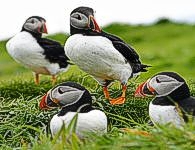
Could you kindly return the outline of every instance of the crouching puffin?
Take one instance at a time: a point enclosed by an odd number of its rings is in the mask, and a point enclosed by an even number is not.
[[[78,118],[76,126],[76,133],[80,138],[84,138],[86,133],[90,132],[99,134],[103,134],[107,132],[107,118],[104,112],[101,111],[93,108],[92,105],[92,98],[88,90],[86,89],[82,86],[76,83],[72,82],[66,82],[60,84],[48,91],[46,95],[44,96],[43,97],[40,103],[40,108],[43,109],[50,109],[58,107],[62,107],[58,114],[54,115],[50,122],[50,129],[53,136],[59,132],[63,125],[64,123],[67,128],[73,118],[77,113],[78,111]]]
[[[109,100],[111,104],[123,104],[125,101],[125,94],[126,92],[128,79],[135,76],[140,74],[140,72],[146,72],[147,65],[141,64],[139,57],[135,50],[118,37],[104,32],[100,28],[94,18],[94,12],[92,8],[86,7],[78,7],[71,12],[70,17],[70,32],[71,36],[68,39],[65,44],[65,52],[68,57],[81,69],[91,75],[103,86],[103,90],[105,98]],[[117,80],[121,82],[122,86],[122,95],[115,99],[110,98],[107,86],[114,80]]]
[[[42,39],[42,34],[47,32],[46,24],[46,20],[44,18],[37,16],[32,16],[27,19],[24,24],[21,31],[9,40],[6,44],[6,46],[7,50],[11,57],[28,68],[30,68],[35,74],[35,83],[39,85],[39,74],[52,75],[52,82],[55,83],[56,77],[55,79],[55,75],[59,73],[59,72],[66,71],[69,65],[68,64],[68,59],[66,55],[65,56],[64,48],[57,42],[49,39],[43,38]]]
[[[174,125],[176,127],[180,127],[184,125],[188,120],[188,119],[190,115],[193,119],[195,116],[195,98],[190,96],[190,93],[188,85],[182,77],[176,73],[172,72],[162,72],[155,75],[154,76],[143,83],[137,88],[135,92],[135,96],[139,97],[143,97],[152,95],[156,97],[150,102],[149,107],[149,115],[151,119],[154,124],[160,124],[160,125],[169,123]]]

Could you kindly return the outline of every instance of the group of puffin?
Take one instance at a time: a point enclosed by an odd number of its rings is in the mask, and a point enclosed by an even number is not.
[[[7,50],[11,57],[33,71],[35,75],[35,83],[39,85],[39,74],[50,75],[52,76],[52,83],[55,84],[56,80],[56,75],[61,72],[67,71],[72,62],[82,70],[91,75],[103,88],[103,92],[106,99],[108,99],[111,105],[122,104],[125,102],[125,97],[128,79],[137,76],[142,72],[146,72],[148,67],[150,66],[142,64],[136,51],[121,39],[114,35],[104,32],[99,26],[94,17],[94,9],[87,7],[78,7],[71,12],[70,17],[70,36],[65,43],[64,47],[58,42],[42,37],[42,34],[47,33],[46,21],[43,17],[35,16],[29,17],[25,22],[21,31],[9,40],[6,45]],[[54,115],[50,123],[50,127],[52,135],[57,134],[65,123],[66,128],[70,123],[75,114],[78,114],[78,118],[76,128],[76,134],[81,138],[85,137],[85,132],[93,132],[102,134],[107,132],[107,118],[104,112],[96,109],[92,107],[92,98],[88,90],[77,83],[71,82],[64,82],[56,86],[47,92],[43,97],[40,103],[40,109],[52,109],[58,107],[62,108],[61,109],[58,114]],[[152,95],[156,97],[149,103],[149,116],[154,124],[164,124],[171,123],[177,127],[182,126],[188,119],[187,115],[191,115],[195,116],[195,98],[191,97],[188,86],[183,78],[176,73],[172,72],[162,72],[155,75],[142,84],[136,89],[135,94],[136,97],[142,97]],[[121,84],[122,88],[122,93],[120,97],[116,98],[111,98],[109,94],[108,87],[114,80],[118,80]],[[180,109],[183,115],[180,115],[178,108]]]

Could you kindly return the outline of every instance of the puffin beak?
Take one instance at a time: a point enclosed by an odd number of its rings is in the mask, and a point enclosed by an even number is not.
[[[149,78],[147,81],[138,86],[135,92],[134,96],[137,97],[143,97],[141,98],[148,96],[153,96],[157,95],[157,93],[153,87],[149,86],[149,84],[148,84],[150,80]]]
[[[39,104],[40,109],[46,110],[51,109],[58,108],[56,107],[61,107],[59,103],[59,100],[51,98],[50,95],[50,91],[52,90],[49,90],[42,98],[40,102],[40,106]]]
[[[42,33],[48,34],[47,30],[46,23],[43,23],[42,29],[43,27]]]
[[[147,83],[147,81],[138,86],[134,94],[135,97],[142,97],[142,98],[146,96],[147,95],[145,95],[143,90]]]
[[[47,30],[46,23],[44,21],[41,27],[39,27],[39,31],[38,29],[39,33],[43,33],[47,34],[48,33]]]
[[[48,107],[46,102],[48,94],[45,94],[42,98],[39,106],[41,110],[42,109],[49,109],[49,107]]]
[[[90,20],[88,25],[90,29],[91,28],[93,30],[95,30],[97,32],[101,32],[101,30],[94,17],[95,16],[90,15],[89,17],[89,21]]]

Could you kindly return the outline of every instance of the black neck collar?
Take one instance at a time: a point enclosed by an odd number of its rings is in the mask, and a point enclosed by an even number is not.
[[[97,35],[101,34],[101,33],[94,31],[90,29],[78,29],[74,27],[71,25],[70,28],[70,34],[72,35],[77,34],[90,35]]]
[[[31,34],[34,38],[38,40],[39,39],[43,36],[42,35],[41,33],[37,33],[27,30],[23,27],[21,31],[25,31]]]
[[[159,97],[155,98],[152,102],[152,104],[156,105],[165,106],[177,106],[175,107],[179,106],[180,111],[181,109],[182,116],[185,122],[186,122],[190,121],[187,119],[189,119],[188,117],[190,116],[186,115],[185,104],[181,104],[185,102],[186,103],[189,101],[185,101],[185,99],[181,100],[177,100],[170,98],[172,97],[166,96],[164,97]],[[192,97],[188,97],[188,98],[185,98],[187,99],[189,98],[190,100],[191,98]]]
[[[78,106],[74,105],[69,106],[65,107],[62,107],[62,108],[58,114],[58,116],[64,116],[66,113],[71,112],[77,112],[78,111],[80,113],[86,113],[92,111],[90,110],[94,110],[94,108],[89,104],[84,105],[86,104],[84,104],[82,108],[82,105],[80,110],[77,109],[79,109]]]
[[[152,99],[152,104],[156,105],[167,106],[175,106],[174,101],[175,103],[175,100],[168,96],[165,96],[161,97],[156,97],[153,101]]]
[[[169,105],[174,106],[175,106],[175,103],[179,103],[181,101],[190,97],[190,96],[183,97],[175,96],[176,97],[169,95],[167,96],[160,97],[156,97],[152,100],[152,104],[156,105],[167,106],[171,106]]]

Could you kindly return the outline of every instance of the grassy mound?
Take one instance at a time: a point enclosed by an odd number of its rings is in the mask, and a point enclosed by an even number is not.
[[[51,118],[58,110],[48,111],[43,111],[39,110],[39,102],[41,98],[51,87],[51,82],[41,82],[41,86],[36,86],[31,80],[30,82],[18,80],[10,83],[6,85],[2,83],[0,87],[1,100],[1,104],[0,108],[1,112],[0,114],[1,122],[0,130],[1,134],[0,139],[0,144],[9,146],[13,147],[17,146],[21,146],[21,140],[29,143],[33,142],[31,140],[38,136],[41,133],[46,133],[50,134],[50,131],[48,129],[48,124]],[[98,109],[104,110],[108,115],[109,127],[111,129],[114,127],[120,128],[123,127],[132,127],[140,124],[144,124],[148,122],[149,118],[147,112],[147,104],[148,100],[138,100],[134,98],[132,93],[135,89],[135,84],[129,84],[128,89],[127,101],[124,105],[118,106],[113,106],[109,104],[107,100],[105,100],[103,94],[102,89],[91,77],[87,76],[82,76],[79,78],[73,79],[75,78],[69,79],[72,81],[78,82],[89,89],[93,97],[94,101],[94,106]],[[120,95],[119,88],[116,83],[111,90],[112,96],[116,97]],[[60,79],[58,82],[63,82],[67,80]],[[95,86],[88,86],[89,83]]]

